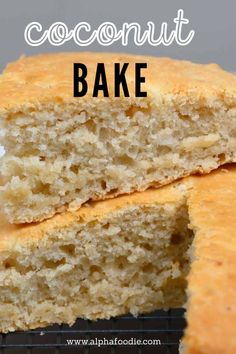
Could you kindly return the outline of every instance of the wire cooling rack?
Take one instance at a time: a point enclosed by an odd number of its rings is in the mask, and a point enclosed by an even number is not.
[[[179,341],[183,333],[185,322],[183,315],[184,310],[180,309],[174,309],[166,311],[158,311],[152,314],[144,315],[135,318],[131,316],[126,316],[120,317],[110,320],[101,320],[93,322],[84,320],[79,320],[71,327],[64,325],[60,326],[56,325],[45,328],[25,332],[21,331],[0,335],[0,354],[63,354],[68,353],[75,354],[94,354],[98,353],[107,354],[136,354],[150,354],[154,353],[163,354],[178,354]],[[105,344],[99,347],[95,345],[84,344],[68,344],[68,340],[93,340],[93,344],[99,341],[104,339],[108,340],[118,340],[127,341],[144,340],[148,341],[149,345],[111,345]]]

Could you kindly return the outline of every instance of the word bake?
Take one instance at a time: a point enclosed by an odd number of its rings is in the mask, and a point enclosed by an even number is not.
[[[100,93],[104,97],[109,97],[110,93],[108,87],[113,86],[108,84],[105,65],[104,63],[97,63],[94,79],[95,80],[91,88],[88,83],[92,80],[87,80],[88,72],[86,65],[82,63],[74,63],[74,97],[82,97],[86,95],[89,89],[92,93],[92,97],[98,97]],[[130,95],[129,89],[126,78],[126,72],[129,66],[129,63],[114,63],[113,88],[112,92],[113,92],[114,97],[119,97],[122,95],[125,97],[129,97]],[[141,70],[147,68],[147,63],[134,63],[134,77],[133,79],[134,85],[133,89],[135,93],[135,97],[147,97],[147,91],[142,91],[141,86],[142,83],[145,83],[145,78],[146,77],[142,76]]]

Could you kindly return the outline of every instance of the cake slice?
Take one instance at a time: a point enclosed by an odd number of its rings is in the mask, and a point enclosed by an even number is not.
[[[1,141],[5,148],[6,153],[1,163],[3,186],[1,190],[4,212],[8,220],[12,223],[39,221],[66,210],[73,211],[89,200],[98,200],[136,191],[142,191],[151,186],[157,187],[196,172],[206,173],[226,162],[236,162],[236,76],[224,71],[215,64],[203,65],[169,59],[121,54],[87,53],[56,53],[23,58],[9,65],[0,79],[0,121],[5,134]],[[83,97],[73,97],[73,63],[83,63],[87,68],[88,93]],[[130,96],[125,98],[121,87],[121,97],[114,97],[114,63],[129,64],[125,74]],[[98,97],[92,97],[97,63],[104,63],[109,91],[109,97],[104,98],[101,91]],[[135,97],[135,63],[147,63],[147,68],[141,71],[145,79],[141,90],[147,92],[147,97]]]
[[[94,202],[82,207],[74,213],[63,213],[39,224],[12,225],[1,219],[0,236],[1,243],[0,252],[0,331],[5,332],[44,326],[54,323],[74,323],[77,317],[87,318],[92,320],[130,313],[135,315],[163,308],[183,306],[186,302],[187,289],[187,327],[183,341],[185,354],[231,354],[236,352],[235,330],[236,318],[236,167],[229,167],[202,177],[191,177],[156,190],[150,189],[144,192],[105,201]]]
[[[67,323],[72,325],[78,317],[94,320],[129,313],[135,315],[160,308],[179,307],[185,302],[186,277],[189,267],[188,249],[192,239],[192,231],[188,229],[188,218],[186,202],[187,184],[177,183],[158,190],[148,190],[144,192],[93,203],[82,207],[74,213],[61,213],[41,223],[18,225],[7,224],[1,217],[0,232],[0,332],[4,332],[45,326],[54,323]]]
[[[194,182],[197,182],[188,201],[189,208],[190,224],[194,234],[194,239],[191,251],[192,256],[191,269],[188,278],[187,296],[189,297],[187,305],[187,328],[185,332],[184,343],[187,354],[229,354],[236,353],[236,338],[235,334],[236,322],[236,167],[226,174],[224,171],[199,178]]]

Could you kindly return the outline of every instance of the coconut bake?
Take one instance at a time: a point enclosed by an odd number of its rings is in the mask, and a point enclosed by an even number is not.
[[[9,222],[16,223],[39,221],[66,210],[75,211],[86,201],[103,199],[135,191],[142,191],[152,186],[160,186],[196,172],[206,173],[226,162],[236,162],[236,76],[224,71],[215,64],[203,65],[163,58],[118,54],[82,53],[68,53],[48,54],[22,58],[8,66],[0,79],[0,119],[4,135],[0,140],[7,151],[0,164],[3,181],[1,189],[4,212]],[[114,63],[129,64],[126,74],[130,97],[113,97]],[[83,63],[87,69],[88,93],[83,97],[73,97],[73,63]],[[97,63],[105,64],[110,97],[91,97]],[[147,63],[147,68],[141,73],[146,77],[141,89],[147,93],[147,97],[135,97],[134,72],[136,63]]]
[[[186,354],[231,354],[236,352],[235,324],[236,320],[236,167],[230,167],[213,172],[205,177],[190,177],[159,189],[150,189],[146,191],[103,201],[88,203],[75,212],[67,212],[59,214],[41,223],[18,225],[9,224],[2,216],[0,231],[0,331],[4,332],[45,326],[54,323],[64,323],[73,324],[78,317],[94,320],[129,313],[136,315],[161,308],[178,307],[187,303],[187,327],[183,340]]]

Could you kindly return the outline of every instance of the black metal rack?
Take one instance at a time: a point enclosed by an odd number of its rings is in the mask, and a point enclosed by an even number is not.
[[[184,310],[180,309],[173,309],[166,311],[158,311],[152,314],[144,315],[138,317],[128,316],[119,317],[111,320],[101,320],[93,322],[84,320],[79,320],[71,327],[64,325],[60,326],[56,325],[45,328],[24,332],[22,331],[0,335],[0,354],[62,354],[66,353],[87,354],[94,354],[98,353],[109,354],[123,354],[127,353],[148,354],[156,353],[163,354],[178,354],[179,341],[183,333],[185,322],[183,315]],[[137,346],[129,345],[103,345],[99,347],[95,345],[86,344],[68,345],[67,339],[83,339],[93,340],[105,338],[108,341],[115,338],[123,340],[131,340],[131,338],[146,340],[159,340],[160,344],[153,344]]]

